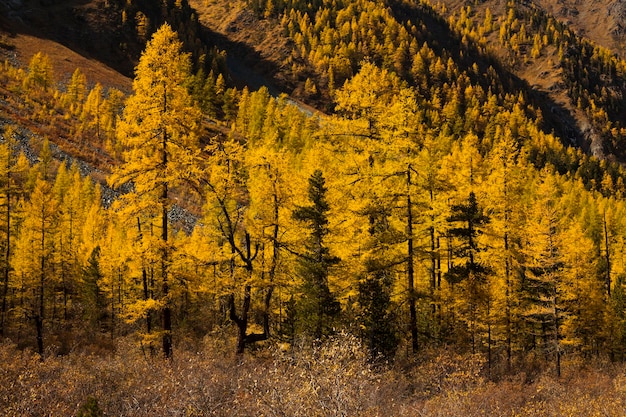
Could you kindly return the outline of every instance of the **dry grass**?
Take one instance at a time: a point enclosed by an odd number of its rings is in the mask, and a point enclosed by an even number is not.
[[[126,92],[131,90],[132,80],[99,61],[84,56],[56,42],[26,34],[9,35],[0,31],[0,36],[10,48],[0,51],[4,58],[11,57],[22,67],[27,67],[31,58],[38,52],[42,52],[49,56],[57,80],[64,82],[70,79],[74,71],[78,68],[86,75],[90,83],[99,82],[106,87],[114,87]]]
[[[538,0],[535,3],[557,18],[560,21],[566,24],[581,36],[586,37],[596,43],[605,47],[624,57],[624,51],[621,43],[618,37],[614,36],[614,31],[618,30],[623,24],[622,18],[615,13],[609,13],[612,5],[619,9],[619,2],[608,0],[582,1],[571,0]]]
[[[85,411],[90,398],[96,399],[101,415],[130,416],[441,416],[620,416],[626,415],[626,373],[623,366],[598,368],[574,372],[559,380],[545,374],[530,384],[521,376],[495,383],[486,381],[481,375],[483,361],[476,357],[463,357],[445,353],[410,367],[372,365],[357,340],[349,336],[341,336],[314,348],[299,348],[287,353],[274,349],[259,351],[242,359],[224,355],[224,350],[207,344],[200,352],[178,352],[171,363],[156,359],[146,359],[139,350],[127,341],[118,342],[116,354],[106,355],[75,353],[62,357],[51,357],[41,362],[37,356],[6,345],[0,347],[0,409],[5,416],[73,416]]]

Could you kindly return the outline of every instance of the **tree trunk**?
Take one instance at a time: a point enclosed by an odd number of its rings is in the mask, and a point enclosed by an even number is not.
[[[491,314],[491,304],[489,300],[487,300],[487,315],[488,337],[488,373],[490,377],[491,375],[492,363],[492,337]]]
[[[146,267],[144,263],[145,260],[142,259],[142,274],[143,294],[144,302],[150,299],[149,285],[147,271]],[[151,334],[151,326],[152,316],[150,311],[146,311],[146,330],[147,334]],[[137,225],[139,234],[139,238],[141,241],[142,237],[141,225],[139,217],[137,217]],[[150,347],[152,353],[153,347],[151,342]]]
[[[163,311],[163,339],[162,343],[164,356],[169,359],[173,356],[172,343],[172,334],[171,311],[169,296],[168,269],[168,247],[167,249],[168,237],[167,200],[167,184],[164,184],[163,190],[162,217],[162,244],[164,245],[161,263],[162,285],[162,296],[164,304]]]
[[[555,283],[554,297],[553,301],[554,327],[555,349],[556,369],[557,377],[561,378],[561,363],[560,338],[560,332],[558,308],[558,290]]]
[[[605,249],[606,273],[606,284],[607,294],[610,299],[611,296],[611,263],[610,258],[609,243],[608,228],[606,218],[606,213],[605,211],[603,218],[604,239]]]
[[[250,305],[251,293],[251,289],[249,285],[246,285],[244,289],[244,297],[242,305],[241,317],[237,316],[236,311],[234,294],[231,294],[229,300],[230,319],[235,323],[238,329],[238,336],[236,350],[236,354],[241,355],[245,352],[245,348],[247,340],[246,337],[248,321],[248,313]]]
[[[40,359],[43,360],[44,354],[43,328],[43,317],[38,314],[35,318],[36,333],[37,349],[39,356],[40,354]]]
[[[45,311],[45,296],[44,292],[45,284],[45,232],[45,217],[42,215],[41,224],[41,242],[40,274],[39,297],[38,310],[35,317],[36,333],[38,352],[42,359],[44,354],[43,333],[43,323]]]
[[[4,253],[3,283],[2,292],[2,301],[0,317],[0,337],[5,337],[5,329],[7,309],[7,303],[10,269],[11,269],[10,258],[11,252],[10,248],[11,242],[11,225],[10,218],[11,214],[10,193],[10,176],[7,177],[7,188],[6,197],[7,201],[6,206],[6,219],[5,223],[6,233],[6,245]]]
[[[163,310],[163,338],[162,343],[164,356],[169,359],[172,357],[172,334],[171,311],[169,296],[168,267],[169,260],[168,215],[168,184],[165,180],[162,184],[161,207],[161,211],[162,233],[161,237],[163,248],[161,259],[162,291],[162,296],[164,305]],[[163,131],[162,148],[162,163],[163,169],[167,168],[169,163],[167,151],[168,139],[167,131],[164,127]],[[167,86],[164,80],[163,85],[164,93],[163,110],[165,114],[168,110],[167,91]]]
[[[412,168],[410,164],[407,169],[407,246],[407,271],[408,285],[409,305],[410,321],[409,325],[411,333],[412,349],[414,353],[418,351],[419,346],[418,339],[417,317],[416,306],[416,301],[414,283],[414,259],[413,222],[412,204],[410,191],[411,181],[411,172]]]
[[[505,292],[506,304],[505,308],[506,324],[506,341],[507,363],[507,371],[510,372],[512,363],[512,329],[511,306],[511,283],[510,281],[511,269],[509,253],[509,245],[508,232],[505,232],[504,237],[505,261],[505,278],[506,284]]]

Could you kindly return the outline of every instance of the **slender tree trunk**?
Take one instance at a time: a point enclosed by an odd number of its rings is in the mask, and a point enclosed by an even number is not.
[[[512,329],[511,306],[511,292],[510,271],[511,269],[509,253],[509,245],[508,232],[505,232],[504,237],[505,261],[505,295],[506,303],[505,308],[506,330],[506,341],[507,363],[507,371],[510,372],[512,363]]]
[[[410,322],[409,325],[411,333],[412,345],[412,349],[414,353],[418,351],[419,346],[418,339],[416,301],[414,283],[414,257],[413,224],[413,219],[411,195],[410,191],[411,181],[411,172],[412,168],[410,163],[407,169],[407,192],[406,196],[407,200],[407,269],[409,303]]]
[[[111,271],[112,275],[111,284],[111,310],[110,325],[111,327],[110,332],[110,336],[111,340],[113,340],[115,335],[114,331],[115,327],[115,283],[114,276],[115,270]],[[121,275],[120,267],[118,267],[118,275]]]
[[[274,212],[272,242],[273,247],[272,260],[269,272],[269,278],[270,284],[265,296],[263,324],[264,332],[266,338],[269,338],[270,334],[269,315],[270,315],[271,301],[274,289],[276,275],[276,271],[278,266],[280,250],[280,246],[278,238],[279,236],[279,207],[278,192],[276,188],[276,182],[273,183],[273,194]]]
[[[435,216],[433,212],[430,217],[431,224],[429,228],[430,246],[430,258],[431,262],[430,279],[431,314],[431,319],[434,336],[436,333],[436,319],[438,304],[435,298],[435,291],[440,287],[441,261],[438,249],[439,243],[439,239],[436,235],[435,222]],[[434,194],[432,188],[429,191],[431,210],[434,210]]]
[[[142,274],[143,296],[145,302],[150,299],[149,285],[147,271],[145,263],[145,259],[142,259]],[[151,311],[146,311],[146,332],[149,336],[151,333],[152,316]],[[139,217],[137,217],[137,224],[139,236],[139,240],[143,239],[142,238],[142,234],[141,225]],[[152,344],[151,342],[149,348],[152,354],[154,353]],[[141,258],[144,258],[143,253]]]
[[[6,236],[6,245],[4,253],[3,283],[2,292],[2,301],[0,321],[0,337],[5,337],[5,329],[7,309],[7,302],[9,283],[11,264],[11,205],[10,182],[10,171],[7,178],[6,201],[6,218],[5,222]]]
[[[430,289],[431,297],[434,297],[434,292],[436,288],[437,284],[437,260],[435,231],[434,222],[434,218],[431,217],[431,226],[429,227],[430,243],[430,248],[431,252],[430,255],[431,259],[430,282]],[[433,304],[433,313],[434,311],[434,302]]]
[[[37,349],[39,356],[40,354],[40,359],[43,360],[44,351],[43,328],[43,318],[42,316],[38,314],[35,318],[36,333]]]
[[[65,259],[65,255],[63,247],[63,240],[62,235],[59,238],[60,243],[59,245],[61,256],[61,263],[60,267],[61,279],[62,290],[63,300],[63,320],[67,321],[68,316],[67,311],[67,301],[68,297],[67,282],[67,268]]]
[[[42,212],[41,227],[41,239],[40,243],[41,245],[40,270],[39,297],[38,310],[35,319],[37,345],[39,354],[42,359],[44,352],[43,329],[43,324],[45,309],[44,303],[45,299],[44,289],[45,287],[45,217]]]
[[[441,238],[437,237],[437,290],[441,289],[442,272],[441,263],[441,255],[440,250],[441,246],[440,243],[440,239]]]
[[[561,378],[561,360],[560,341],[559,343],[560,336],[560,332],[558,306],[558,290],[555,283],[554,295],[553,302],[554,326],[555,349],[556,369],[557,377]]]
[[[606,286],[607,294],[610,299],[611,295],[611,262],[610,257],[609,242],[608,227],[606,217],[606,213],[605,211],[603,218],[604,239],[605,249],[606,273],[605,279],[606,281]]]
[[[511,373],[512,363],[512,322],[511,303],[511,258],[509,240],[509,226],[510,218],[509,195],[508,166],[506,157],[503,161],[503,167],[504,171],[503,178],[504,214],[504,234],[503,239],[504,243],[505,269],[505,306],[506,336],[507,372]]]
[[[164,184],[163,188],[162,217],[162,244],[164,245],[161,263],[162,285],[162,295],[164,304],[163,311],[163,352],[165,357],[169,359],[173,356],[172,345],[172,337],[171,308],[169,298],[168,265],[168,247],[167,249],[168,237],[167,200],[167,184]]]
[[[169,258],[168,237],[168,184],[165,179],[162,185],[161,208],[162,233],[161,237],[163,248],[161,259],[162,291],[162,296],[164,304],[163,311],[163,339],[162,343],[164,356],[169,359],[173,356],[172,345],[172,334],[171,311],[169,296],[168,267]],[[167,151],[168,140],[167,130],[163,126],[162,153],[162,166],[164,170],[167,169],[169,161]],[[163,82],[164,96],[164,113],[168,112],[167,89],[165,81]]]
[[[491,304],[489,298],[487,301],[487,315],[488,337],[488,370],[489,376],[491,376],[492,362],[492,337],[491,314]]]
[[[431,306],[432,310],[432,314],[434,314],[436,310],[436,306],[434,300],[434,293],[437,286],[437,267],[438,269],[437,260],[436,244],[435,225],[435,215],[431,214],[430,220],[432,225],[429,227],[430,245],[431,271],[430,269],[431,276],[430,279],[430,294],[433,301]],[[430,189],[429,192],[431,206],[431,210],[433,209],[434,201],[434,194],[432,189]]]

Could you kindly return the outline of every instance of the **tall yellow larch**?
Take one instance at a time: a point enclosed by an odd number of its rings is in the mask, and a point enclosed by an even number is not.
[[[386,315],[390,300],[374,299],[362,292],[368,290],[389,293],[391,288],[399,284],[408,298],[408,325],[410,329],[413,349],[418,349],[418,337],[415,280],[416,247],[414,225],[416,217],[414,196],[416,180],[419,175],[416,159],[421,144],[418,136],[419,114],[414,92],[403,84],[396,75],[380,69],[370,63],[364,63],[359,73],[335,93],[337,109],[346,119],[337,123],[347,126],[345,146],[353,157],[351,163],[360,162],[346,179],[357,185],[352,192],[362,205],[357,215],[361,218],[362,225],[360,229],[363,234],[360,238],[367,248],[361,255],[365,267],[359,285],[361,296],[361,307],[366,315],[374,314],[378,318],[362,316],[372,333],[385,333],[391,328],[389,323],[381,323],[381,319]],[[406,283],[398,283],[395,278],[397,266],[406,262]],[[390,346],[372,346],[374,350],[390,352]],[[370,335],[369,344],[376,343]],[[373,323],[380,327],[374,330]]]
[[[253,236],[245,221],[250,197],[246,184],[247,172],[244,157],[244,147],[233,138],[223,141],[216,141],[206,148],[210,155],[210,167],[205,178],[205,186],[207,202],[205,208],[205,222],[215,230],[216,246],[215,252],[221,253],[222,277],[220,287],[225,295],[229,318],[237,327],[237,341],[236,354],[243,354],[247,344],[268,338],[265,330],[261,333],[249,332],[251,323],[250,316],[253,289],[257,277],[262,271],[257,270],[260,252],[262,245],[259,236]]]
[[[270,315],[275,309],[272,304],[276,304],[275,289],[279,289],[278,296],[281,297],[280,289],[285,287],[289,284],[292,269],[290,261],[290,253],[284,248],[292,248],[299,238],[294,229],[291,214],[293,203],[293,190],[295,173],[290,165],[294,162],[291,156],[285,149],[277,148],[276,144],[268,140],[264,145],[248,152],[246,156],[246,164],[250,177],[248,181],[248,187],[250,198],[250,209],[246,216],[246,221],[253,235],[259,236],[261,241],[260,266],[261,272],[256,286],[264,292],[263,307],[263,333],[269,338],[270,326]],[[283,300],[279,298],[277,301],[282,309]]]
[[[170,192],[177,187],[186,184],[197,187],[200,173],[198,138],[202,113],[195,105],[186,87],[191,67],[189,54],[182,53],[182,43],[169,25],[165,24],[152,37],[140,59],[133,84],[134,93],[126,102],[123,115],[117,127],[117,137],[124,147],[124,164],[114,170],[109,180],[112,185],[119,187],[125,184],[132,184],[132,192],[122,199],[132,214],[137,200],[141,201],[145,213],[159,219],[160,251],[160,270],[161,290],[159,299],[163,302],[162,316],[163,324],[163,352],[166,357],[172,356],[171,311],[168,295],[170,283],[169,270],[170,256],[168,213],[171,206]],[[128,220],[135,219],[135,215],[128,214]]]
[[[96,278],[95,283],[104,297],[101,323],[103,330],[108,330],[112,339],[121,332],[120,326],[122,322],[122,316],[127,317],[127,307],[134,299],[128,301],[127,292],[129,276],[133,270],[131,257],[134,255],[132,251],[136,246],[125,220],[111,211],[108,216],[107,221],[99,248],[98,261],[100,274]]]
[[[16,149],[16,138],[17,132],[14,126],[9,125],[5,127],[3,135],[4,141],[0,146],[0,205],[2,212],[0,216],[2,223],[1,229],[3,234],[2,244],[0,246],[2,253],[2,283],[1,292],[2,296],[0,312],[0,337],[4,336],[7,324],[8,308],[9,310],[8,299],[11,275],[14,270],[13,264],[16,228],[15,229],[18,196],[21,194],[21,188],[16,180],[18,171]]]
[[[525,219],[527,191],[523,184],[532,178],[532,172],[526,164],[524,156],[520,150],[520,146],[508,129],[497,126],[495,130],[493,148],[489,155],[488,163],[490,172],[485,185],[485,193],[488,197],[485,201],[486,207],[491,214],[491,221],[488,245],[491,249],[487,254],[487,260],[494,270],[494,279],[492,284],[493,306],[489,319],[493,324],[493,339],[497,348],[499,339],[503,341],[507,356],[507,368],[511,369],[514,347],[514,336],[517,332],[519,324],[519,313],[516,307],[519,303],[519,269],[521,260],[519,243]]]
[[[52,184],[42,179],[37,179],[29,201],[24,206],[24,218],[20,236],[17,245],[17,251],[25,255],[16,259],[16,274],[23,277],[23,291],[27,294],[32,295],[24,307],[24,315],[35,324],[37,351],[43,358],[44,350],[44,335],[45,325],[51,319],[48,302],[54,299],[54,284],[56,279],[55,268],[53,264],[56,252],[55,238],[58,231],[58,209],[59,203],[52,189]]]
[[[544,170],[537,186],[534,199],[529,210],[523,238],[523,253],[524,257],[522,273],[524,278],[522,283],[523,301],[520,307],[525,324],[522,334],[525,338],[524,343],[528,349],[535,349],[554,359],[554,365],[558,376],[561,372],[561,358],[563,354],[563,323],[569,318],[565,303],[567,294],[566,283],[566,273],[567,265],[564,252],[564,232],[568,226],[563,215],[563,207],[561,203],[562,190],[558,181],[550,171]]]

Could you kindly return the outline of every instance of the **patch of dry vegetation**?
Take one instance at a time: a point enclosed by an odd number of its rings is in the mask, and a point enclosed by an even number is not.
[[[48,55],[53,66],[60,79],[64,81],[69,80],[72,74],[76,69],[80,69],[88,78],[92,83],[99,82],[106,87],[114,87],[126,92],[131,90],[132,80],[101,62],[84,56],[56,42],[46,39],[39,38],[25,34],[18,34],[9,38],[12,45],[15,46],[14,52],[19,64],[26,68],[32,56],[38,52],[44,51]]]
[[[0,372],[0,408],[5,416],[70,415],[159,416],[368,416],[465,416],[491,415],[512,416],[622,416],[626,410],[626,370],[621,366],[606,365],[589,370],[579,370],[560,380],[545,374],[528,383],[522,374],[497,383],[485,380],[482,358],[444,353],[434,356],[426,354],[419,363],[402,365],[372,364],[357,340],[350,336],[339,336],[315,347],[300,347],[286,353],[269,347],[243,359],[225,355],[223,349],[206,343],[200,352],[178,351],[171,362],[147,358],[127,341],[119,341],[114,354],[73,353],[40,361],[38,356],[10,345],[0,346],[0,360],[4,364]]]

